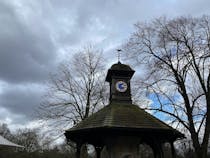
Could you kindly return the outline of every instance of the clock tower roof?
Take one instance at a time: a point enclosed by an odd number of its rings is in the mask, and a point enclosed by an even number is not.
[[[106,81],[111,82],[111,79],[113,75],[116,76],[126,77],[130,77],[130,79],[133,75],[135,71],[128,65],[124,64],[123,64],[120,62],[117,63],[112,65],[110,69],[109,69],[106,77]]]
[[[120,62],[117,63],[112,65],[110,69],[112,70],[116,70],[129,71],[134,71],[129,65],[123,64]]]

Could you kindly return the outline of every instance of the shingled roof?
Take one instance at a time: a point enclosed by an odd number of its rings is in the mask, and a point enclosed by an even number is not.
[[[108,129],[114,129],[118,128],[122,130],[123,129],[129,129],[142,131],[143,130],[149,131],[154,130],[160,130],[158,131],[165,130],[170,131],[177,135],[177,137],[179,137],[183,136],[182,134],[168,125],[156,118],[137,106],[132,104],[118,103],[111,103],[94,114],[82,121],[72,128],[66,131],[67,132],[74,133],[74,131],[78,131],[95,129],[99,128]]]

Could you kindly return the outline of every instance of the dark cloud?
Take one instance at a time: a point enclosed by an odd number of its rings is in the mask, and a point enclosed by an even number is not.
[[[0,96],[0,108],[5,108],[12,113],[16,114],[17,115],[21,115],[25,116],[30,119],[33,119],[31,118],[35,117],[35,109],[39,106],[41,98],[44,93],[44,85],[35,84],[17,85],[9,84],[11,85],[8,85],[4,88],[2,90],[3,93]]]
[[[56,54],[56,50],[52,41],[52,40],[48,34],[46,28],[43,27],[43,29],[38,31],[32,28],[36,28],[36,26],[29,26],[20,18],[24,18],[23,15],[18,14],[13,7],[2,1],[0,1],[0,80],[4,80],[8,82],[16,82],[14,83],[23,82],[33,82],[40,81],[45,79],[55,60]],[[43,24],[34,22],[38,27]]]

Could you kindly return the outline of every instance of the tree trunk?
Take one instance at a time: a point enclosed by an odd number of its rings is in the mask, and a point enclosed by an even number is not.
[[[90,106],[90,89],[87,94],[87,100],[86,104],[85,113],[84,119],[88,117],[89,116]]]
[[[207,114],[206,121],[206,125],[205,127],[203,140],[201,145],[200,149],[194,151],[196,151],[197,158],[207,158],[208,152],[208,146],[210,131],[210,104],[209,93],[207,97],[206,96],[207,104],[207,111],[206,116]]]
[[[207,150],[203,148],[198,148],[200,149],[195,149],[196,158],[207,158]]]

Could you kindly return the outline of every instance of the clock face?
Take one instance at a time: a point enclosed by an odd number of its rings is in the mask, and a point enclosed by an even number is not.
[[[128,87],[126,83],[127,82],[121,81],[116,82],[116,83],[115,87],[116,85],[116,90],[120,92],[125,92],[126,91]]]

